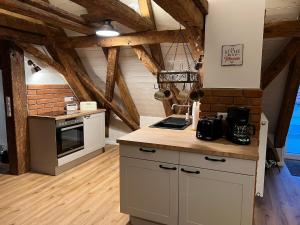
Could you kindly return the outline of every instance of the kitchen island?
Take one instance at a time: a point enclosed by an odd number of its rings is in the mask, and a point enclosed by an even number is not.
[[[247,146],[236,145],[224,139],[211,142],[202,141],[197,139],[193,130],[189,127],[184,130],[172,130],[146,127],[129,134],[119,139],[120,147],[120,176],[121,212],[129,214],[133,225],[153,225],[157,224],[184,225],[251,225],[253,220],[253,213],[255,190],[256,169],[258,157],[258,140],[252,140],[252,144]]]

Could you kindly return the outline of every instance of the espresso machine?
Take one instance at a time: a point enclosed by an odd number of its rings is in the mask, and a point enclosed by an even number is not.
[[[250,136],[255,134],[255,126],[249,124],[249,118],[250,112],[249,108],[243,107],[229,107],[228,110],[227,120],[228,126],[226,136],[228,140],[234,143],[242,145],[249,145],[251,141]]]

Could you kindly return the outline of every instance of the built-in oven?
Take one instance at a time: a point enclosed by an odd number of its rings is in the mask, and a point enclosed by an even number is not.
[[[57,157],[60,158],[84,149],[84,131],[83,118],[81,117],[77,117],[77,118],[58,120],[56,123],[56,131],[57,153]]]

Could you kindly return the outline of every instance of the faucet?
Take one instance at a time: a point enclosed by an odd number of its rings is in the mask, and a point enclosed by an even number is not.
[[[190,109],[191,105],[189,104],[185,105],[173,104],[171,108],[173,111],[175,108],[176,107],[187,107],[188,108],[188,112],[186,114],[186,120],[189,121],[190,119]]]

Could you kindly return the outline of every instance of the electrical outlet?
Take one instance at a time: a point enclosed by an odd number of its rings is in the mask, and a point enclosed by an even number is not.
[[[217,114],[218,118],[219,116],[223,116],[224,121],[227,117],[227,113],[222,112],[218,112]]]
[[[64,101],[65,103],[74,101],[74,97],[64,97]]]

